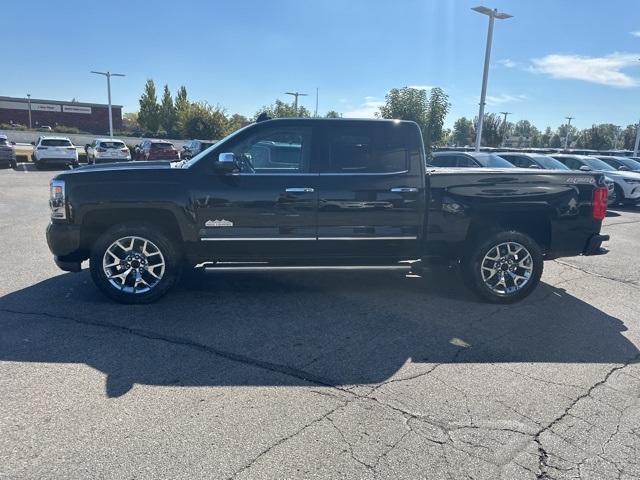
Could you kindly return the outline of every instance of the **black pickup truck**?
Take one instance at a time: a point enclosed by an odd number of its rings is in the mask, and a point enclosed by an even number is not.
[[[82,261],[89,259],[92,278],[101,291],[114,300],[125,303],[146,303],[158,299],[175,284],[183,270],[205,264],[220,269],[287,268],[414,268],[437,257],[459,264],[464,281],[488,301],[507,303],[524,298],[538,285],[545,260],[563,256],[590,255],[604,252],[600,244],[609,237],[600,234],[601,223],[606,214],[607,192],[602,174],[522,169],[427,169],[421,132],[414,122],[378,120],[275,119],[252,124],[227,137],[190,160],[173,163],[166,161],[87,166],[59,174],[50,183],[51,220],[46,239],[60,269],[80,272]]]

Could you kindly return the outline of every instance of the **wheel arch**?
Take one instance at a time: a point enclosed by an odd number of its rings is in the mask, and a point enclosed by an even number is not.
[[[545,253],[551,249],[552,232],[551,220],[549,214],[543,211],[534,212],[528,211],[513,211],[511,212],[487,213],[474,216],[469,226],[465,244],[476,241],[488,232],[499,230],[514,230],[530,236],[540,247]]]

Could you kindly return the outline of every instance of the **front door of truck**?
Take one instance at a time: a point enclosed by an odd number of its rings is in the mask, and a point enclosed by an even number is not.
[[[353,123],[347,126],[337,122],[324,127],[321,138],[318,210],[318,249],[320,255],[352,257],[391,257],[414,258],[419,252],[418,246],[422,236],[424,212],[424,169],[419,167],[422,160],[422,148],[419,135],[414,124],[407,123],[373,122]]]
[[[195,194],[194,203],[196,207],[200,244],[211,259],[230,258],[248,259],[257,258],[289,258],[302,257],[313,254],[316,238],[317,192],[318,173],[311,173],[313,133],[313,127],[283,123],[279,125],[272,125],[254,129],[224,145],[219,153],[233,153],[239,170],[228,173],[211,173],[198,180],[200,187]]]

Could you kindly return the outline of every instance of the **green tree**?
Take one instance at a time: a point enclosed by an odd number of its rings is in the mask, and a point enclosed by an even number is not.
[[[178,90],[174,101],[174,105],[176,113],[176,121],[175,130],[181,134],[184,139],[184,122],[185,118],[190,106],[190,103],[187,97],[187,91],[185,86],[181,86]]]
[[[148,79],[145,85],[144,91],[139,100],[140,109],[138,116],[138,121],[142,128],[153,134],[157,132],[160,126],[160,107],[158,104],[155,84],[152,79]]]
[[[561,148],[561,140],[560,136],[556,133],[554,133],[550,139],[549,146],[551,148]]]
[[[160,107],[160,123],[163,129],[170,135],[176,134],[177,111],[174,105],[173,99],[167,85],[165,83],[163,95]]]
[[[249,124],[250,120],[246,117],[238,113],[232,115],[232,116],[228,118],[227,123],[225,135],[227,135]]]
[[[604,150],[612,149],[614,140],[615,130],[615,126],[610,124],[603,124],[597,125],[593,124],[590,128],[583,130],[577,143],[579,147],[587,149]]]
[[[326,113],[325,118],[341,118],[342,116],[343,115],[334,110],[331,110]]]
[[[465,117],[462,117],[455,121],[453,127],[452,140],[455,146],[467,146],[472,144],[475,136],[474,129],[473,121]]]
[[[620,148],[629,150],[633,150],[635,145],[636,133],[637,133],[638,125],[636,124],[629,124],[623,131],[621,135],[620,144]]]
[[[295,106],[293,103],[289,104],[278,99],[272,105],[264,106],[255,114],[256,119],[260,114],[265,113],[272,118],[293,118],[297,117],[306,118],[311,118],[311,113],[303,106],[298,106],[298,111],[296,112]]]
[[[502,133],[501,129],[502,119],[499,114],[491,113],[486,113],[484,117],[482,132],[481,145],[489,147],[495,147],[499,146],[502,140]],[[478,116],[474,120],[474,141],[475,139],[475,133],[477,129]]]
[[[551,138],[553,135],[553,133],[550,127],[546,127],[540,138],[540,147],[544,147],[547,148],[550,146],[550,142]]]
[[[220,139],[224,136],[227,130],[227,119],[223,109],[218,106],[214,107],[205,102],[194,102],[190,104],[184,118],[183,135],[188,138],[196,138],[208,140]]]
[[[426,149],[430,151],[431,146],[442,141],[444,120],[450,108],[448,97],[441,88],[434,87],[428,94],[426,90],[405,87],[391,89],[385,97],[385,104],[380,107],[378,115],[383,118],[415,121],[422,131]]]

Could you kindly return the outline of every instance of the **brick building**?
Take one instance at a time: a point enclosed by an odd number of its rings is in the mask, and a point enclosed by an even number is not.
[[[44,125],[75,127],[82,131],[97,134],[108,134],[109,130],[108,111],[108,105],[102,104],[48,100],[32,98],[30,102],[32,125],[34,129]],[[29,100],[25,98],[8,97],[0,96],[0,123],[15,123],[29,126]],[[116,131],[122,129],[122,105],[112,105],[113,127]]]

